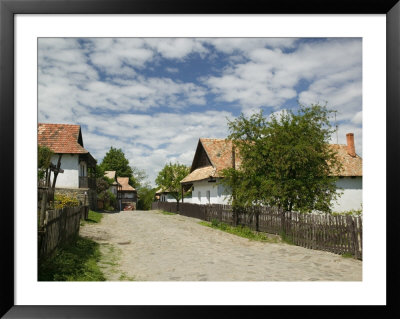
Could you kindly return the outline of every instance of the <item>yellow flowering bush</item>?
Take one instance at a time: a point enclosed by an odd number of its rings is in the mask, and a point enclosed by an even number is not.
[[[54,208],[57,209],[61,209],[65,207],[72,207],[79,206],[79,202],[77,198],[73,197],[63,194],[55,194],[54,199]]]

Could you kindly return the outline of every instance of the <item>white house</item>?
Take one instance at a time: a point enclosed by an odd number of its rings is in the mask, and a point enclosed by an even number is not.
[[[196,150],[189,175],[184,178],[181,182],[182,187],[186,190],[192,188],[192,197],[191,202],[197,204],[227,204],[231,192],[222,185],[217,183],[222,177],[221,171],[226,168],[232,167],[239,168],[241,160],[238,151],[232,152],[232,142],[228,140],[224,139],[200,138]],[[347,145],[331,144],[331,147],[335,148],[338,154],[339,159],[343,166],[342,170],[337,174],[339,178],[337,184],[339,191],[343,193],[337,202],[332,204],[332,211],[338,212],[361,208],[362,202],[362,159],[355,153],[354,140],[354,135],[350,132],[347,136]]]
[[[176,203],[176,199],[167,191],[165,191],[161,188],[157,190],[155,194],[155,198],[157,201],[164,202],[172,202]],[[192,199],[190,195],[185,195],[184,200],[184,202],[189,203],[191,203]]]
[[[89,197],[89,202],[95,201],[96,191],[95,193],[96,185],[95,178],[90,178],[88,172],[90,168],[94,169],[96,165],[96,161],[90,153],[84,148],[81,129],[80,125],[64,124],[58,124],[38,123],[38,144],[50,148],[54,153],[51,159],[52,163],[56,165],[59,157],[61,154],[61,169],[65,172],[58,174],[56,182],[56,192],[71,193],[75,194],[80,199],[84,200],[86,195]]]
[[[161,202],[176,202],[176,199],[167,191],[165,191],[161,188],[157,190],[155,194],[157,200]]]
[[[191,203],[196,204],[227,204],[230,193],[223,185],[217,183],[222,177],[221,170],[230,167],[238,168],[240,164],[240,158],[237,150],[234,156],[232,150],[232,142],[224,139],[200,138],[196,150],[189,175],[184,178],[181,182],[182,187],[186,190],[192,188],[192,194]]]
[[[338,154],[337,155],[343,166],[341,171],[337,175],[339,178],[336,183],[338,190],[342,192],[341,197],[336,201],[338,202],[332,204],[332,212],[340,212],[344,211],[362,209],[362,158],[356,154],[354,142],[354,134],[350,133],[346,134],[347,141],[347,145],[332,144],[331,147],[335,148]]]

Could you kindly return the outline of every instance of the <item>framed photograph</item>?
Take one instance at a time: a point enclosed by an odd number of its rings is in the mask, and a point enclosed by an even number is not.
[[[2,149],[7,150],[1,158],[4,173],[2,233],[3,250],[1,287],[2,292],[1,313],[5,318],[68,317],[124,318],[129,317],[203,316],[212,311],[221,314],[254,311],[244,306],[280,306],[261,309],[277,314],[309,312],[308,306],[334,306],[338,313],[368,311],[363,307],[348,308],[343,306],[385,306],[375,309],[385,315],[395,312],[393,265],[395,216],[395,180],[398,176],[399,90],[400,4],[396,1],[349,1],[343,7],[331,0],[317,5],[312,1],[290,1],[265,4],[227,5],[206,2],[191,4],[181,1],[12,1],[0,0],[1,38],[1,66],[0,121]],[[262,255],[243,254],[241,266],[235,264],[226,245],[226,256],[221,258],[232,271],[238,267],[254,267],[234,276],[225,275],[218,265],[200,258],[206,246],[222,252],[221,237],[213,237],[208,244],[182,247],[182,260],[192,277],[176,271],[173,264],[155,251],[146,255],[158,267],[139,265],[135,271],[124,265],[116,278],[111,266],[106,283],[98,272],[99,281],[83,276],[68,282],[40,273],[37,263],[37,218],[33,208],[38,205],[37,180],[37,145],[48,145],[66,161],[75,165],[76,174],[55,161],[50,170],[67,192],[73,182],[85,191],[76,200],[110,211],[131,211],[140,206],[135,182],[147,175],[149,189],[156,190],[162,182],[161,171],[166,162],[185,163],[179,193],[158,189],[153,196],[157,201],[152,207],[175,212],[169,199],[181,199],[181,214],[177,216],[158,215],[159,221],[193,217],[203,219],[203,211],[184,213],[185,205],[228,204],[221,198],[233,188],[218,186],[219,172],[227,166],[235,168],[241,158],[231,145],[227,154],[221,143],[233,129],[233,120],[251,118],[261,109],[281,120],[289,112],[298,112],[297,106],[316,103],[337,106],[331,120],[336,126],[330,142],[344,152],[346,173],[338,176],[345,194],[333,211],[356,211],[359,205],[362,211],[362,232],[353,236],[363,238],[358,251],[352,243],[352,260],[338,255],[338,266],[326,261],[316,250],[312,268],[298,269],[289,261],[297,260],[295,249],[266,252]],[[134,168],[132,180],[104,166],[101,174],[115,182],[115,199],[105,191],[93,199],[90,183],[96,183],[96,160],[122,149]],[[149,234],[157,232],[145,219],[130,220],[132,213],[119,227],[127,231],[113,243],[124,250],[146,234],[129,234],[128,224],[141,222]],[[149,236],[145,241],[173,256],[168,246],[165,232],[158,236]],[[268,264],[271,275],[261,275],[253,260],[269,256],[281,261]],[[92,228],[98,241],[104,239],[105,230]],[[288,276],[278,276],[275,267],[286,267]],[[129,250],[131,261],[140,258],[133,249]],[[254,229],[260,231],[260,217],[255,217]],[[54,143],[49,140],[65,133],[65,137]],[[319,278],[311,269],[323,269]],[[140,267],[143,277],[132,276]],[[217,226],[216,219],[208,218],[210,225]],[[162,272],[162,267],[169,267],[168,274]],[[73,123],[68,126],[49,123]],[[174,238],[181,230],[174,229]],[[214,306],[243,306],[238,308]]]

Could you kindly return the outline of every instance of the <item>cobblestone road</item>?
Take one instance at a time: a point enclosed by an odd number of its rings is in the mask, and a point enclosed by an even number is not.
[[[157,211],[128,211],[105,215],[100,224],[89,224],[82,227],[80,232],[82,236],[91,238],[100,243],[102,248],[113,246],[119,251],[118,271],[124,274],[123,278],[133,278],[138,281],[358,281],[362,280],[362,262],[349,258],[345,258],[331,253],[303,248],[282,243],[267,243],[253,241],[197,224],[200,220],[179,215],[164,215]],[[108,280],[117,280],[122,277],[114,272],[105,273]]]

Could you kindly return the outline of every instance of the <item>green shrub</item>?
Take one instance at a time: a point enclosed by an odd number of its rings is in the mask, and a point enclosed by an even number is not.
[[[57,209],[61,209],[65,207],[74,207],[79,206],[79,202],[77,198],[63,194],[55,194],[54,197],[54,208]]]
[[[220,223],[219,222],[217,219],[212,219],[211,222],[211,226],[216,227],[218,227]]]
[[[39,260],[38,265],[38,281],[103,281],[106,279],[98,265],[101,255],[99,247],[99,244],[89,239],[78,236],[75,240],[68,244],[57,248],[53,254],[48,258],[44,260]]]

